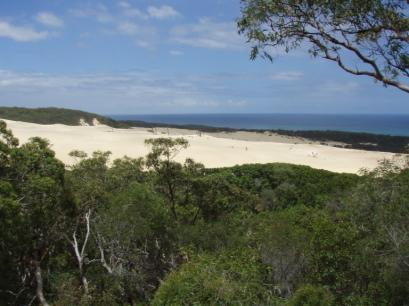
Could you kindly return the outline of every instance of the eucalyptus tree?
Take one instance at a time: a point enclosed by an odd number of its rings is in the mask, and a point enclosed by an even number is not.
[[[344,209],[349,222],[355,227],[361,238],[359,249],[360,253],[356,265],[364,279],[361,283],[370,282],[370,286],[380,288],[385,304],[394,305],[404,305],[409,298],[409,221],[409,165],[405,159],[392,161],[386,159],[375,169],[371,171],[365,171],[365,180],[355,188],[353,192],[347,196],[343,202]],[[373,290],[366,293],[379,300],[378,292]],[[366,290],[368,286],[362,290]]]
[[[260,55],[265,58],[272,60],[275,47],[288,51],[306,47],[313,57],[320,57],[335,63],[344,71],[354,75],[370,77],[386,86],[391,86],[399,89],[404,92],[409,93],[409,2],[405,0],[242,0],[242,15],[238,21],[239,32],[245,36],[252,45],[251,58],[253,59]]]
[[[18,141],[6,127],[5,122],[0,122],[0,157],[2,161],[0,177],[0,214],[4,218],[0,225],[2,230],[2,241],[0,245],[1,256],[3,269],[8,270],[5,275],[15,275],[12,279],[17,282],[9,282],[4,284],[2,295],[6,292],[13,297],[16,303],[23,304],[36,299],[40,305],[48,305],[45,289],[47,285],[47,277],[52,269],[50,262],[52,255],[56,253],[64,231],[66,222],[66,217],[71,209],[69,198],[66,193],[64,178],[64,165],[55,158],[55,153],[51,150],[47,141],[40,138],[33,138],[25,144],[18,146]],[[4,267],[5,262],[10,265]]]
[[[143,170],[143,160],[126,157],[109,162],[110,152],[94,152],[90,157],[82,151],[72,151],[71,156],[77,159],[77,163],[70,167],[67,177],[68,185],[73,193],[76,206],[76,214],[67,237],[76,266],[84,297],[89,303],[97,301],[97,296],[108,293],[98,288],[108,287],[115,292],[111,294],[119,300],[127,303],[146,302],[158,284],[160,279],[168,268],[171,261],[168,254],[171,245],[167,228],[168,220],[167,211],[162,199],[145,183],[146,175]]]
[[[164,195],[173,219],[181,223],[190,224],[195,223],[201,211],[200,202],[197,200],[202,198],[202,192],[198,198],[197,193],[205,187],[201,180],[204,176],[205,169],[203,164],[196,162],[190,158],[186,158],[183,164],[174,160],[182,149],[186,149],[189,145],[188,141],[183,138],[156,138],[152,139],[148,139],[144,142],[152,147],[151,152],[147,155],[145,164],[147,168],[151,170],[155,178],[155,188]]]
[[[87,153],[80,151],[73,151],[69,154],[80,161],[71,167],[67,176],[67,180],[74,195],[74,199],[76,206],[76,216],[72,221],[70,232],[65,236],[71,246],[78,269],[79,278],[81,282],[84,293],[89,295],[89,283],[86,272],[87,266],[93,261],[90,258],[90,249],[92,224],[97,208],[107,204],[108,191],[106,188],[108,165],[107,164],[110,156],[110,152],[95,152],[91,158],[87,158]]]
[[[134,181],[113,196],[108,206],[99,212],[94,224],[94,231],[98,253],[98,260],[104,269],[101,274],[105,273],[117,282],[121,298],[131,304],[146,303],[152,295],[167,271],[175,265],[176,256],[173,244],[174,239],[171,230],[172,220],[163,202],[163,198],[148,185]]]
[[[188,148],[188,141],[183,138],[153,138],[145,140],[145,144],[152,146],[151,151],[146,158],[146,166],[149,168],[154,170],[157,176],[159,186],[161,190],[165,195],[169,204],[169,208],[175,220],[178,218],[177,213],[177,194],[176,194],[179,184],[182,180],[182,165],[174,160],[180,150]]]

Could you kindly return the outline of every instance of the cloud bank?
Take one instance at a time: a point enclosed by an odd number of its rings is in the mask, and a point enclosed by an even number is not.
[[[35,20],[40,23],[46,26],[59,28],[64,26],[64,21],[60,18],[54,14],[50,12],[40,12],[35,16]]]
[[[46,39],[50,34],[46,31],[38,31],[33,28],[29,26],[17,26],[5,21],[0,21],[0,37],[8,38],[18,42],[32,42]]]

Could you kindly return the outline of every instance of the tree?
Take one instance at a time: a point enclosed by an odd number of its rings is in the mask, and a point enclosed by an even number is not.
[[[1,233],[0,256],[2,264],[1,275],[4,275],[7,282],[1,283],[2,287],[0,299],[7,301],[10,296],[14,296],[14,304],[27,304],[37,299],[39,305],[48,305],[46,297],[47,277],[53,268],[50,264],[50,257],[56,253],[59,244],[62,240],[66,215],[69,214],[70,205],[64,185],[64,165],[56,159],[46,140],[39,138],[33,138],[23,146],[18,146],[18,142],[3,122],[0,122],[0,158],[2,162],[0,176],[0,199]],[[3,292],[9,294],[3,298]]]
[[[91,238],[92,225],[97,209],[106,205],[108,196],[107,181],[108,163],[110,152],[94,152],[92,158],[88,158],[86,153],[79,151],[72,151],[70,155],[81,160],[71,168],[71,172],[67,176],[67,181],[74,194],[74,200],[76,204],[76,215],[72,221],[70,232],[66,237],[70,244],[77,264],[79,277],[85,295],[89,295],[89,283],[86,274],[86,270],[89,263],[89,246]]]
[[[163,187],[162,189],[168,201],[171,212],[175,220],[177,220],[177,212],[176,208],[177,204],[177,199],[176,190],[183,178],[182,175],[182,165],[174,161],[175,156],[180,152],[180,150],[188,147],[188,141],[183,138],[178,138],[174,139],[170,138],[156,138],[145,140],[145,144],[152,146],[152,151],[146,156],[146,166],[152,169],[156,172],[158,180],[158,184]]]
[[[309,261],[307,251],[307,247],[311,239],[311,235],[304,226],[300,226],[302,219],[311,217],[314,211],[302,206],[288,209],[272,213],[270,212],[259,215],[253,218],[252,232],[254,232],[252,239],[255,246],[259,251],[261,262],[269,267],[269,275],[268,280],[276,295],[282,297],[288,297],[292,295],[297,287],[304,281],[307,273]]]
[[[409,76],[409,21],[408,16],[409,2],[402,0],[242,0],[242,15],[238,21],[239,33],[244,34],[252,45],[251,59],[255,59],[260,53],[262,57],[272,60],[271,48],[284,47],[286,52],[302,47],[307,46],[310,54],[315,57],[320,57],[334,62],[343,70],[351,74],[368,76],[382,83],[386,86],[393,86],[409,94],[409,84],[407,83]]]
[[[132,305],[139,303],[145,303],[149,300],[167,271],[172,267],[173,257],[173,238],[169,230],[171,219],[161,197],[146,185],[134,182],[113,197],[109,205],[101,211],[95,221],[94,232],[99,255],[99,260],[106,272],[117,282],[122,299],[127,301]],[[104,274],[104,271],[98,273]]]
[[[403,305],[409,298],[409,273],[409,188],[409,169],[405,159],[399,160],[392,161],[384,160],[374,171],[364,172],[365,180],[354,189],[343,201],[343,209],[347,218],[360,236],[359,251],[354,269],[359,270],[358,276],[363,279],[357,283],[366,284],[361,290],[368,296],[377,301],[385,300],[385,304],[392,305]]]
[[[72,166],[67,174],[67,181],[73,193],[76,206],[76,212],[67,236],[76,266],[78,279],[82,292],[75,289],[75,283],[68,296],[77,300],[84,300],[86,305],[112,304],[112,301],[103,303],[98,302],[101,295],[121,301],[126,301],[133,305],[138,301],[146,301],[158,285],[160,279],[169,268],[172,254],[168,256],[171,243],[167,229],[168,214],[160,196],[153,191],[145,181],[146,173],[142,172],[143,159],[132,159],[127,157],[114,160],[111,166],[109,160],[110,152],[94,152],[90,158],[82,151],[74,151],[70,154],[79,161]],[[62,306],[68,302],[61,300]]]

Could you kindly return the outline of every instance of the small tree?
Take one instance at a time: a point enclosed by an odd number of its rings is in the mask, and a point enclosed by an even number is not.
[[[155,170],[158,176],[158,183],[163,186],[163,190],[168,201],[173,217],[177,220],[177,215],[176,206],[177,202],[176,195],[176,189],[179,183],[182,179],[182,165],[174,161],[175,156],[180,152],[180,150],[188,147],[188,141],[183,138],[156,138],[145,140],[145,144],[152,146],[152,151],[147,155],[146,162],[146,166]]]
[[[79,277],[85,294],[89,295],[89,287],[86,270],[89,263],[89,246],[92,236],[92,225],[97,209],[107,204],[108,192],[106,187],[107,183],[108,162],[111,152],[94,152],[92,158],[88,158],[86,153],[79,151],[72,151],[69,155],[80,160],[79,162],[70,168],[70,172],[67,178],[71,189],[75,194],[74,199],[76,203],[76,215],[72,221],[70,232],[66,237],[70,244],[77,264]]]
[[[297,290],[293,296],[289,301],[287,305],[290,306],[330,306],[334,305],[334,299],[331,293],[326,289],[322,287],[315,286],[309,285],[305,285]]]

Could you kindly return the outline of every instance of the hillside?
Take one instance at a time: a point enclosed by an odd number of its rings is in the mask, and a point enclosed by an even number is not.
[[[120,124],[116,121],[112,119],[92,113],[77,110],[49,107],[51,108],[37,108],[33,109],[29,108],[11,107],[0,107],[0,118],[11,120],[42,124],[62,124],[74,126],[79,125],[81,120],[85,124],[93,125],[93,120],[97,119],[99,123],[114,127],[120,127]]]

